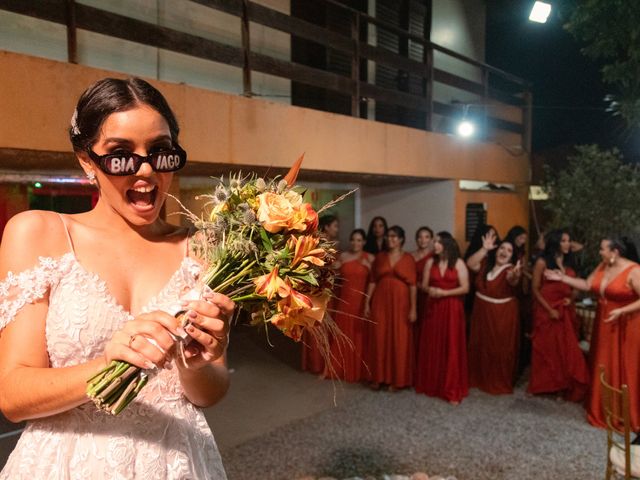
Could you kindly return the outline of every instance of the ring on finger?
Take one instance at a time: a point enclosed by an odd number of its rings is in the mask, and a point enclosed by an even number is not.
[[[130,336],[128,343],[128,347],[131,348],[132,348],[132,344],[134,340],[138,335],[139,334],[134,334]]]

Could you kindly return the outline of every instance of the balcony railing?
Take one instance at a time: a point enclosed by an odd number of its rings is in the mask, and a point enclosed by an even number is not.
[[[0,0],[0,9],[66,25],[68,62],[77,63],[77,49],[76,30],[80,29],[237,67],[243,69],[243,91],[245,96],[252,96],[252,72],[260,72],[303,84],[328,90],[351,98],[351,115],[359,117],[363,99],[371,99],[383,104],[425,113],[425,129],[432,130],[434,115],[452,119],[461,116],[461,106],[433,99],[434,84],[442,84],[476,96],[473,107],[480,107],[484,131],[499,131],[520,136],[520,145],[524,151],[530,151],[531,127],[530,119],[531,97],[528,83],[513,75],[440,46],[421,36],[413,34],[381,19],[348,7],[335,0],[314,0],[348,12],[351,23],[351,35],[347,36],[248,0],[191,0],[202,5],[240,18],[241,47],[235,46],[77,3],[73,0]],[[351,60],[351,75],[347,76],[263,54],[251,50],[251,22],[315,43],[349,56]],[[421,94],[412,93],[400,88],[385,88],[363,80],[360,73],[363,59],[422,79]],[[423,58],[418,61],[361,40],[361,26],[365,25],[388,31],[402,39],[422,45]],[[434,67],[434,51],[471,66],[479,72],[480,81],[474,81],[451,72]],[[518,111],[517,120],[500,118],[495,107],[503,107]]]

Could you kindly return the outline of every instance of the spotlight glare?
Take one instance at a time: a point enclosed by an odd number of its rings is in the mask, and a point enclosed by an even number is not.
[[[475,128],[474,124],[466,120],[462,120],[464,121],[461,121],[457,128],[457,133],[462,137],[466,138],[470,137],[474,134],[475,130]]]
[[[40,182],[35,182],[34,185],[34,187],[39,189],[40,187],[41,189],[42,185]]]
[[[540,1],[536,1],[534,4],[529,17],[529,20],[534,22],[541,23],[546,23],[547,20],[551,12],[552,6],[548,3]]]

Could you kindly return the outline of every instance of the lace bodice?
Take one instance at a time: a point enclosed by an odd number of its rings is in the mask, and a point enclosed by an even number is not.
[[[29,422],[8,462],[0,474],[0,479],[131,479],[226,479],[214,439],[201,411],[188,402],[183,395],[176,368],[151,373],[149,382],[134,402],[116,418],[98,410],[91,402],[61,414]],[[64,367],[86,362],[102,354],[105,344],[122,325],[132,317],[109,292],[106,284],[95,274],[88,272],[71,251],[58,259],[40,257],[38,265],[29,270],[15,274],[11,272],[0,284],[0,329],[4,328],[26,304],[48,297],[49,305],[46,321],[46,341],[51,368]],[[162,310],[172,312],[178,308],[181,294],[195,287],[200,270],[198,263],[186,256],[180,266],[160,292],[144,307],[143,311]]]

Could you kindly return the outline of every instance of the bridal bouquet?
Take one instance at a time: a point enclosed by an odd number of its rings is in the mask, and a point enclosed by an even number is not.
[[[302,160],[301,156],[286,177],[267,180],[254,176],[231,175],[226,182],[222,177],[211,194],[205,195],[208,202],[200,217],[184,209],[198,230],[194,242],[196,253],[205,263],[201,278],[203,287],[226,295],[236,302],[237,309],[247,311],[253,324],[267,327],[270,323],[293,340],[299,341],[305,328],[321,341],[317,342],[327,357],[329,349],[327,337],[336,327],[325,315],[335,276],[334,270],[328,266],[334,261],[335,251],[332,244],[323,238],[318,230],[318,213],[338,202],[341,198],[332,202],[316,212],[309,203],[305,203],[295,181]],[[144,371],[123,361],[115,361],[88,381],[87,394],[98,407],[114,415],[120,413],[136,396],[149,378]],[[177,339],[178,352],[182,351],[190,339]]]

